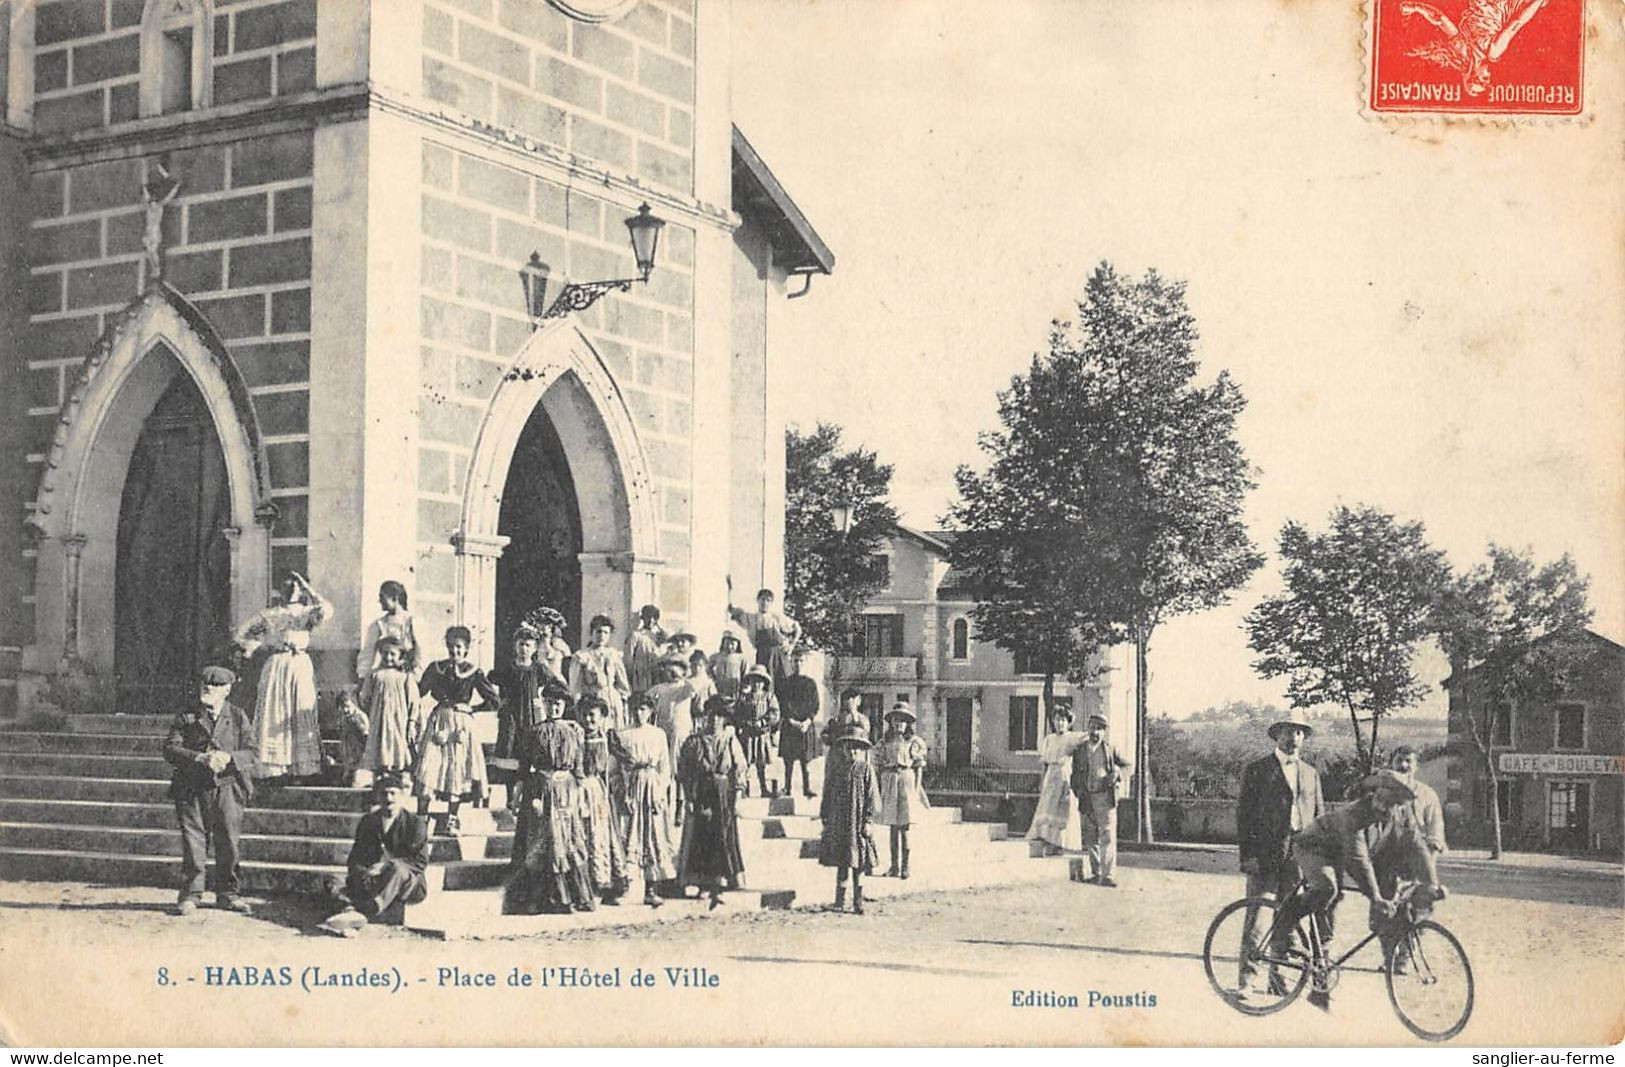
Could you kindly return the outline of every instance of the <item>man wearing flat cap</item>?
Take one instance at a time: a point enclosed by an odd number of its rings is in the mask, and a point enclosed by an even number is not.
[[[1275,747],[1271,752],[1244,767],[1237,813],[1237,826],[1242,871],[1246,877],[1246,895],[1281,898],[1294,887],[1299,873],[1289,857],[1288,842],[1292,833],[1307,826],[1326,811],[1317,769],[1303,757],[1303,747],[1312,730],[1302,709],[1294,709],[1271,724],[1267,731]],[[1256,943],[1256,912],[1249,911],[1243,925],[1244,949]],[[1244,963],[1242,980],[1252,978]],[[1241,959],[1248,960],[1251,955],[1244,950]]]
[[[1116,811],[1122,776],[1132,765],[1106,737],[1110,722],[1104,713],[1096,711],[1087,717],[1088,734],[1072,755],[1073,766],[1070,784],[1077,797],[1082,825],[1082,842],[1093,873],[1084,881],[1108,888],[1116,888],[1114,874],[1117,854]]]
[[[361,818],[347,863],[347,876],[341,885],[336,876],[329,882],[329,891],[349,907],[321,923],[321,930],[352,938],[394,904],[416,904],[428,894],[425,873],[430,857],[428,821],[408,809],[412,782],[407,772],[393,771],[380,775],[374,783],[377,806]]]
[[[195,912],[205,885],[208,848],[212,839],[215,855],[215,891],[219,908],[245,914],[251,909],[239,896],[239,842],[243,811],[252,794],[252,781],[257,769],[257,745],[252,718],[227,699],[236,678],[228,668],[209,665],[200,673],[197,705],[176,715],[165,739],[162,755],[173,768],[169,795],[175,806],[182,839],[182,884],[174,914],[185,916]]]

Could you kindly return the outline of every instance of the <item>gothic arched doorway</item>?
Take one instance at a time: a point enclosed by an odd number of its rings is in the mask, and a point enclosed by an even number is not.
[[[527,612],[542,604],[557,608],[566,618],[565,638],[574,648],[579,646],[578,624],[581,611],[581,579],[579,557],[582,550],[582,529],[576,489],[562,441],[543,404],[535,406],[515,448],[502,493],[498,533],[509,539],[496,567],[496,662],[505,662],[504,653],[514,627]]]
[[[161,713],[182,706],[194,685],[198,669],[231,633],[231,551],[223,530],[231,525],[229,487],[223,450],[208,406],[196,384],[167,350],[158,350],[146,358],[164,362],[171,381],[145,419],[130,456],[119,504],[114,592],[114,666],[121,710],[131,713]]]

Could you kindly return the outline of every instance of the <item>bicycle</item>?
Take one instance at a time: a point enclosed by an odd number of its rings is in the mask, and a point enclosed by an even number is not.
[[[1278,1012],[1293,1003],[1313,978],[1315,988],[1330,993],[1345,969],[1384,974],[1390,1003],[1399,1019],[1412,1033],[1427,1041],[1446,1041],[1458,1034],[1470,1019],[1474,1001],[1474,982],[1468,956],[1455,935],[1427,915],[1430,902],[1417,900],[1417,886],[1400,892],[1394,929],[1403,931],[1386,954],[1381,968],[1345,967],[1349,960],[1380,935],[1374,930],[1335,960],[1327,952],[1328,935],[1318,909],[1310,909],[1291,932],[1279,930],[1283,903],[1262,895],[1240,899],[1223,908],[1209,926],[1203,948],[1204,967],[1211,986],[1227,1004],[1246,1015],[1261,1016]],[[1301,879],[1286,899],[1293,900],[1309,892]],[[1243,957],[1243,935],[1250,927],[1253,935]]]

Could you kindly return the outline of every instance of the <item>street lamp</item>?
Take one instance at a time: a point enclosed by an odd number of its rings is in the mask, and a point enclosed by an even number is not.
[[[640,205],[637,215],[625,219],[638,272],[638,277],[566,284],[550,305],[547,301],[546,294],[550,269],[535,250],[519,271],[528,314],[536,326],[548,320],[586,309],[609,291],[629,291],[634,282],[646,283],[654,268],[660,232],[666,222],[652,214],[648,203]]]
[[[849,492],[831,505],[830,512],[833,524],[836,530],[843,539],[849,534],[855,510],[852,494]]]

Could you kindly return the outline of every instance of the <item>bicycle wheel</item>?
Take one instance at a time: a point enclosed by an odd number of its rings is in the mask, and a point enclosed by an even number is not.
[[[1394,945],[1384,968],[1389,999],[1398,1017],[1411,1032],[1427,1041],[1445,1041],[1457,1035],[1468,1022],[1474,1004],[1474,982],[1467,955],[1454,935],[1431,919],[1414,923],[1405,938]]]
[[[1233,902],[1220,911],[1209,926],[1203,945],[1204,970],[1213,989],[1228,1005],[1247,1015],[1262,1016],[1282,1010],[1299,997],[1309,978],[1309,961],[1301,931],[1295,931],[1290,939],[1291,948],[1279,953],[1271,951],[1268,942],[1278,916],[1279,902],[1267,897],[1249,897]],[[1243,935],[1250,911],[1255,917],[1250,925],[1254,944],[1250,949],[1243,949]]]

